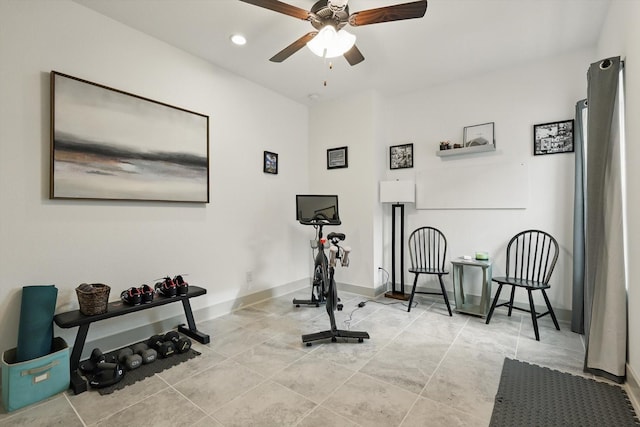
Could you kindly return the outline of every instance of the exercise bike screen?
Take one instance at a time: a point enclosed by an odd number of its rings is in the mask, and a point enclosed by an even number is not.
[[[296,195],[296,219],[301,222],[308,222],[314,220],[318,214],[324,215],[329,221],[329,223],[340,223],[338,208],[338,195]]]

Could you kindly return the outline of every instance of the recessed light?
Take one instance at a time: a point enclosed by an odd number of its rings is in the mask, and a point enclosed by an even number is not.
[[[230,37],[230,38],[232,42],[236,45],[240,46],[245,45],[247,41],[245,37],[243,35],[239,34],[235,34]]]

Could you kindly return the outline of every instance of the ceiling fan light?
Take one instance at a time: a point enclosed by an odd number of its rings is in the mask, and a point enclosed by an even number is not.
[[[342,55],[350,50],[354,45],[356,41],[356,36],[350,33],[343,29],[337,32],[337,42],[336,47],[339,53],[338,52],[336,56]]]
[[[312,52],[319,57],[332,58],[342,55],[352,48],[356,40],[356,36],[344,30],[339,30],[337,33],[333,26],[327,25],[321,29],[319,33],[311,40],[306,44]]]
[[[312,52],[316,55],[321,57],[325,57],[326,51],[334,38],[336,38],[336,32],[334,26],[327,25],[321,29],[317,35],[306,44]]]

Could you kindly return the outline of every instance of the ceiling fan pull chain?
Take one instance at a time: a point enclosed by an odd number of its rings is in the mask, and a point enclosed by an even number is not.
[[[416,0],[405,3],[371,9],[350,13],[348,4],[348,0],[317,0],[309,11],[278,0],[239,0],[245,3],[254,5],[309,22],[316,31],[312,31],[301,37],[272,57],[269,61],[276,62],[281,62],[300,50],[305,44],[318,56],[326,57],[329,53],[332,57],[343,56],[352,67],[363,61],[364,57],[355,45],[355,35],[349,33],[342,28],[349,25],[354,27],[408,19],[421,18],[425,15],[427,7],[427,0]],[[329,33],[333,39],[337,39],[338,43],[332,43],[332,48],[328,49],[325,36]]]
[[[327,86],[328,78],[328,73],[327,69],[330,70],[334,69],[333,68],[333,66],[332,61],[329,61],[329,63],[328,67],[326,67],[327,63],[327,59],[325,56],[324,60],[325,70],[325,78],[323,84],[324,88],[325,87]]]

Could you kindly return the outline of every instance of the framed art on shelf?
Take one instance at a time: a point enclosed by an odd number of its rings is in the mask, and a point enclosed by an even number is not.
[[[489,122],[487,123],[465,127],[464,126],[463,137],[463,147],[468,147],[488,145],[495,145],[494,130],[494,122]]]
[[[267,151],[264,151],[263,162],[263,172],[270,174],[278,174],[278,155],[279,154]]]
[[[389,155],[390,163],[390,169],[413,168],[413,143],[404,144],[390,147]]]
[[[336,148],[327,149],[327,169],[348,168],[348,146]]]
[[[574,119],[562,121],[539,124],[534,125],[534,155],[554,154],[559,153],[574,152]]]
[[[51,120],[50,199],[87,199],[186,202],[209,203],[209,116],[201,114],[57,72],[51,71]]]

